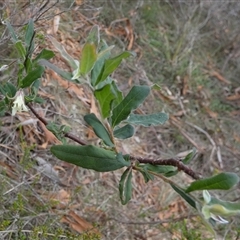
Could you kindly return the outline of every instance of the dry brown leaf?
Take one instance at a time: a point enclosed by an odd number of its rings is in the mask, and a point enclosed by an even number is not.
[[[164,220],[172,218],[172,217],[178,215],[176,216],[183,214],[181,213],[185,213],[187,208],[185,204],[185,202],[182,202],[184,201],[177,199],[179,200],[177,200],[169,205],[167,209],[163,209],[165,210],[159,212],[159,216],[160,220]],[[168,223],[164,224],[167,225],[167,224]]]
[[[61,144],[61,143],[53,133],[47,129],[45,125],[40,121],[39,120],[39,124],[40,124],[42,129],[44,133],[45,139],[45,143],[44,143],[40,146],[44,149],[47,148],[47,147],[49,143],[52,144]]]
[[[35,144],[43,141],[43,136],[41,132],[38,129],[36,125],[36,123],[39,121],[34,119],[30,116],[29,112],[19,112],[17,115],[17,116],[20,121],[19,126],[21,125],[24,133],[26,137],[26,138],[31,144]]]
[[[55,96],[51,95],[53,94],[42,92],[40,89],[38,92],[39,96],[44,97],[48,99],[50,99],[55,100]]]
[[[236,94],[226,97],[226,100],[233,101],[239,100],[240,98],[240,94]]]
[[[76,5],[80,6],[81,5],[82,5],[84,1],[82,0],[75,0]]]
[[[212,77],[216,77],[218,80],[227,84],[231,84],[232,83],[225,78],[218,72],[214,70],[213,69],[210,73],[210,74]]]
[[[131,50],[133,46],[134,40],[134,36],[133,29],[131,23],[129,19],[128,20],[127,18],[126,23],[127,36],[129,43],[127,49],[127,50]]]
[[[240,143],[240,136],[239,136],[236,134],[234,134],[234,140]]]
[[[211,111],[209,107],[205,106],[203,106],[206,111],[209,115],[211,117],[215,119],[217,119],[218,115],[218,113],[212,111],[212,109]]]
[[[182,95],[185,96],[187,94],[188,90],[188,86],[189,78],[187,74],[185,77],[184,75],[183,82]]]
[[[70,202],[71,198],[69,193],[66,190],[62,189],[56,192],[54,191],[48,191],[50,192],[43,191],[45,192],[40,195],[47,201],[56,201],[56,204],[54,206],[57,208],[63,208],[67,207]]]
[[[4,160],[0,160],[0,171],[3,167],[5,174],[6,172],[6,175],[12,179],[16,179],[14,180],[18,179],[18,176],[13,167],[7,164]]]
[[[58,32],[59,25],[60,21],[60,17],[59,13],[60,13],[59,9],[57,9],[56,14],[53,19],[52,33],[55,34]]]
[[[89,105],[89,99],[85,97],[85,95],[83,89],[83,88],[76,84],[71,83],[68,81],[64,80],[58,75],[54,72],[52,70],[51,75],[52,73],[52,78],[58,81],[59,85],[67,90],[71,95],[74,94],[84,103],[87,105]]]
[[[68,223],[71,228],[79,233],[90,232],[88,233],[93,233],[101,235],[101,234],[92,224],[88,222],[84,219],[82,218],[73,211],[71,209],[68,214],[62,217],[61,222],[64,223]]]

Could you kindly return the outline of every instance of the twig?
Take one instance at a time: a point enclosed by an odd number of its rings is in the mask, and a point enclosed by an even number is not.
[[[135,161],[137,161],[141,163],[149,163],[153,165],[168,165],[177,167],[178,169],[179,170],[184,172],[190,176],[194,179],[196,179],[196,180],[201,178],[200,174],[196,173],[190,168],[183,164],[180,160],[174,159],[162,159],[158,160],[145,158],[130,156],[130,160]],[[49,124],[48,123],[45,119],[41,117],[31,105],[32,104],[27,103],[27,105],[36,117],[45,125]],[[66,133],[64,136],[80,144],[81,145],[87,145],[87,143],[73,135],[69,133]]]
[[[149,163],[153,165],[168,165],[177,167],[178,169],[179,170],[184,172],[190,176],[194,179],[196,179],[196,180],[201,178],[200,174],[199,174],[195,172],[190,168],[183,164],[180,160],[174,159],[161,159],[157,160],[145,158],[140,157],[136,157],[130,156],[130,159],[133,160],[138,161],[140,163],[145,163],[143,164]]]
[[[81,145],[87,145],[87,143],[86,142],[82,140],[70,133],[65,133],[64,136],[80,144]],[[34,108],[28,103],[27,104],[27,105],[36,117],[46,126],[48,125],[48,122],[38,114]]]

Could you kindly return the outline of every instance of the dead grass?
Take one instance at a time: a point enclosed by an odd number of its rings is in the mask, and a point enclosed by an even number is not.
[[[65,47],[70,54],[77,58],[90,28],[95,24],[100,24],[102,36],[111,44],[116,44],[116,51],[129,48],[137,53],[137,57],[123,64],[121,69],[114,74],[122,90],[126,91],[133,84],[154,82],[160,84],[162,90],[153,92],[141,110],[148,113],[161,110],[168,112],[171,117],[169,123],[162,127],[138,128],[136,137],[120,145],[123,151],[137,156],[166,157],[172,156],[195,147],[198,151],[198,157],[191,166],[206,176],[221,170],[239,172],[240,147],[239,124],[239,67],[238,54],[240,50],[238,29],[239,21],[236,15],[240,10],[239,4],[228,1],[222,2],[198,2],[178,1],[123,1],[79,1],[71,6],[63,4],[52,7],[40,17],[36,25],[39,35],[37,39],[39,43],[37,51],[44,47],[53,48],[49,42],[40,38],[47,32],[53,34]],[[122,171],[111,173],[98,173],[78,168],[55,159],[50,154],[47,148],[57,140],[30,114],[22,114],[13,119],[8,113],[1,118],[0,150],[1,156],[0,162],[1,200],[0,235],[1,239],[97,239],[97,234],[102,239],[203,239],[204,229],[199,219],[167,185],[158,180],[145,184],[143,179],[139,174],[135,174],[133,180],[133,199],[127,206],[121,206],[118,195],[118,183]],[[42,80],[41,96],[46,100],[44,104],[35,106],[39,113],[49,121],[53,120],[73,127],[73,132],[83,140],[96,143],[96,139],[91,134],[82,119],[84,114],[90,111],[93,106],[90,93],[80,86],[69,88],[68,84],[48,70]],[[219,236],[226,234],[225,239],[232,239],[239,235],[238,220],[233,218],[231,224],[218,229]],[[0,64],[7,64],[15,59],[15,55],[7,58],[7,51],[13,52],[2,36],[0,44]],[[23,7],[19,5],[9,5],[9,16],[13,22],[20,17],[23,23],[27,20],[18,15],[20,9],[27,11],[34,10],[34,5]],[[59,27],[54,34],[53,17],[54,13],[69,10],[70,6],[71,10],[61,15]],[[239,188],[224,196],[228,200],[239,199]],[[60,67],[68,68],[58,54],[53,62]],[[191,180],[181,173],[176,180],[186,184]],[[174,217],[179,224],[168,223]],[[6,76],[0,76],[2,80],[7,81]],[[24,125],[27,120],[30,124]]]

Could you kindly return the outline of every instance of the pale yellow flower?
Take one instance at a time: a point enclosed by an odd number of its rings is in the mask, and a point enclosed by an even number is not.
[[[17,112],[28,111],[28,109],[26,105],[25,106],[24,93],[22,89],[19,89],[14,97],[15,101],[14,99],[12,110],[12,116],[14,116]]]

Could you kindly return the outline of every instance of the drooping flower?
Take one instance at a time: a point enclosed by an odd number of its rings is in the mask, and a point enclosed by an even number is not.
[[[17,112],[28,111],[28,109],[26,105],[25,106],[24,94],[23,89],[19,89],[15,95],[14,98],[15,99],[13,103],[12,112],[12,116],[14,116]]]

